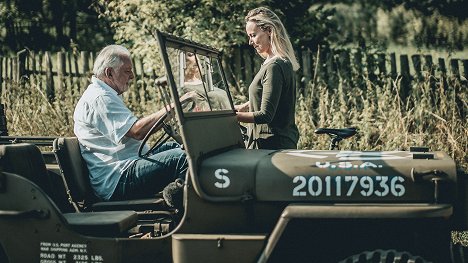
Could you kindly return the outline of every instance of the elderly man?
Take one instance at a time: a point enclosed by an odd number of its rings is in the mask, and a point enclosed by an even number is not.
[[[180,180],[184,178],[187,170],[187,163],[185,154],[177,143],[167,143],[151,152],[149,156],[150,160],[138,158],[137,154],[140,142],[153,126],[166,112],[164,108],[148,116],[138,119],[125,105],[120,95],[128,90],[130,82],[134,77],[130,52],[124,47],[119,45],[110,45],[101,50],[95,61],[93,69],[94,76],[76,106],[74,114],[74,132],[80,143],[81,153],[89,168],[91,183],[96,195],[104,200],[121,200],[150,197],[164,189],[163,193],[167,203],[172,206],[171,194],[177,191],[181,186]]]

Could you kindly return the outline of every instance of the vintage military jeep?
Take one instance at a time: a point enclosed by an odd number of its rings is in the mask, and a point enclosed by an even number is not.
[[[407,151],[368,152],[331,150],[246,150],[222,67],[220,52],[207,46],[158,32],[157,36],[166,71],[166,79],[157,81],[166,101],[175,103],[175,118],[163,118],[166,134],[183,143],[189,162],[189,169],[184,186],[182,203],[176,208],[166,207],[159,197],[121,202],[102,202],[93,195],[76,138],[22,138],[4,137],[0,149],[0,262],[278,262],[466,262],[462,247],[451,245],[450,230],[466,229],[467,179],[461,174],[457,174],[455,162],[445,153],[417,146]],[[320,129],[321,133],[330,134],[334,143],[353,134],[353,129]],[[37,148],[41,144],[53,146],[56,158]],[[195,90],[194,100],[179,102],[182,94]],[[161,137],[154,145],[164,142],[167,138]]]

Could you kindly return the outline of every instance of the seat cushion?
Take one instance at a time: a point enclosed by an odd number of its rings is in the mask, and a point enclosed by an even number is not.
[[[92,210],[95,211],[123,210],[132,209],[136,211],[155,210],[163,210],[167,209],[167,205],[162,197],[160,198],[138,199],[133,200],[113,201],[97,202],[92,205]]]
[[[0,167],[2,171],[17,174],[35,183],[51,197],[53,197],[52,193],[51,184],[47,169],[41,152],[36,145],[25,143],[18,143],[20,144],[0,145]]]
[[[73,213],[69,213],[63,214],[68,223],[72,229],[84,235],[99,236],[119,236],[126,233],[126,231],[135,226],[138,219],[137,213],[133,211],[107,211],[103,212],[95,212]]]

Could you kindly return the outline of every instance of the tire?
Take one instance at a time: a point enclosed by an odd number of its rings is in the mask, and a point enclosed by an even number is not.
[[[428,261],[423,258],[419,256],[414,256],[408,252],[401,252],[394,250],[382,250],[378,250],[370,251],[365,251],[355,255],[349,257],[339,262],[342,263],[429,263],[432,261]]]

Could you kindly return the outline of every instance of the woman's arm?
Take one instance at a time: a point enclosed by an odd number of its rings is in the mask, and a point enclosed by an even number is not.
[[[254,116],[253,112],[236,112],[237,118],[239,122],[250,123],[255,123]]]

